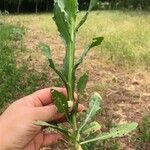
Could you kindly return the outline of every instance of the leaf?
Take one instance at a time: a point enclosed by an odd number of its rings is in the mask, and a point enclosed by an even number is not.
[[[88,81],[88,77],[87,73],[86,73],[82,75],[79,80],[77,84],[77,89],[78,93],[82,94],[84,91],[86,87],[86,85]]]
[[[102,102],[102,98],[96,91],[91,97],[90,99],[89,108],[87,112],[87,117],[86,118],[88,122],[93,116],[95,116],[98,111],[101,110]]]
[[[78,0],[71,0],[67,1],[69,0],[64,0],[65,6],[65,11],[67,12],[67,16],[68,16],[70,23],[72,18],[75,20],[76,20],[76,15],[78,11]]]
[[[87,11],[85,15],[83,17],[78,24],[76,28],[76,32],[78,32],[79,28],[85,23],[88,17],[89,13],[89,11]]]
[[[49,59],[53,59],[51,57],[51,50],[49,46],[43,43],[41,43],[40,42],[39,47],[42,51],[44,55],[45,56]]]
[[[58,110],[58,112],[63,113],[64,113],[66,117],[68,117],[69,111],[67,99],[64,94],[57,91],[53,89],[52,89],[51,93],[52,91],[52,97],[54,101],[54,103],[56,106]]]
[[[52,58],[51,54],[51,50],[49,46],[43,43],[39,43],[41,44],[39,46],[43,53],[48,59],[49,61],[49,65],[61,79],[63,82],[65,86],[66,88],[67,86],[67,82],[65,76],[63,76],[63,75],[56,67]]]
[[[68,136],[69,131],[66,129],[52,124],[46,123],[48,122],[41,121],[37,121],[32,123],[35,125],[45,127],[49,127],[58,131]]]
[[[59,31],[62,38],[63,38],[66,43],[66,46],[71,40],[73,41],[71,34],[72,34],[70,28],[71,30],[72,24],[73,26],[72,22],[74,23],[76,21],[76,17],[78,10],[78,1],[76,0],[55,0],[54,3],[54,20],[58,28],[58,32]]]
[[[101,126],[98,122],[94,121],[95,122],[90,122],[92,123],[88,124],[84,127],[83,128],[81,132],[83,134],[90,134],[95,132],[101,129]]]
[[[55,65],[52,58],[51,54],[51,50],[49,46],[43,43],[42,44],[41,42],[39,46],[43,53],[48,59],[50,64],[50,67],[53,69],[55,69]]]
[[[103,37],[95,37],[97,38],[93,38],[91,45],[90,43],[90,48],[92,48],[96,46],[99,46],[102,42],[104,39]]]
[[[81,145],[87,143],[93,142],[99,140],[105,140],[111,138],[122,137],[126,135],[137,128],[138,124],[134,122],[132,123],[124,124],[119,126],[115,128],[112,128],[110,131],[110,132],[103,133],[98,136],[95,138],[85,141],[80,143]]]
[[[80,27],[84,24],[88,17],[89,13],[94,7],[96,4],[98,0],[91,0],[90,3],[88,10],[81,20],[78,24],[76,28],[76,33],[78,31]]]
[[[63,38],[66,44],[71,40],[71,37],[69,31],[70,31],[69,24],[67,21],[67,17],[66,13],[65,8],[64,0],[55,0],[54,3],[54,16],[53,18],[56,24],[61,37]]]
[[[83,60],[86,56],[90,49],[96,46],[99,46],[102,42],[104,38],[102,37],[95,37],[97,38],[93,38],[92,42],[85,48],[81,56],[74,66],[74,71],[83,61]]]
[[[79,129],[79,133],[85,125],[90,121],[91,121],[91,120],[97,113],[97,112],[101,110],[102,101],[102,97],[96,92],[91,96],[90,100],[89,107],[87,111],[86,118],[83,123]]]

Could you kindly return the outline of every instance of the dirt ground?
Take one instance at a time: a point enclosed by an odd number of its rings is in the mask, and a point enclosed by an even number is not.
[[[104,101],[104,105],[107,111],[107,115],[113,118],[113,122],[117,124],[121,124],[127,122],[135,121],[140,122],[143,115],[150,112],[150,72],[144,69],[140,69],[132,68],[134,69],[121,68],[118,66],[113,65],[110,61],[103,58],[99,55],[98,56],[94,49],[88,56],[79,70],[78,73],[82,72],[86,70],[88,71],[90,77],[89,82],[87,88],[87,93],[86,97],[95,91],[99,92],[102,96]],[[18,64],[25,62],[28,64],[29,70],[35,69],[39,72],[43,71],[43,66],[45,67],[45,71],[49,74],[50,83],[46,83],[45,86],[49,86],[53,85],[53,81],[55,81],[54,73],[52,71],[48,71],[47,62],[46,57],[42,56],[41,52],[37,46],[39,42],[44,42],[50,45],[53,50],[52,52],[54,59],[60,66],[62,63],[62,59],[64,55],[64,50],[62,42],[60,38],[56,35],[49,35],[49,33],[45,33],[38,27],[38,23],[33,25],[29,23],[26,28],[25,43],[27,49],[26,54],[22,53],[17,53],[18,59]],[[127,138],[121,140],[122,144],[122,150],[134,150],[132,146],[129,144]],[[79,36],[78,40],[77,38],[78,43],[77,48],[77,52],[76,56],[80,55],[82,48],[82,41]],[[50,150],[62,150],[69,149],[64,147],[60,144],[57,145],[59,146],[55,146],[45,149]],[[97,117],[98,121],[101,122],[101,117]]]

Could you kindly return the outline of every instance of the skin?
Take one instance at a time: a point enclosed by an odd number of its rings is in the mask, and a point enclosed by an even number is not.
[[[62,135],[54,133],[45,133],[42,128],[33,124],[33,122],[38,120],[45,121],[62,121],[63,117],[63,114],[58,113],[56,106],[53,103],[52,96],[51,98],[50,88],[46,88],[48,89],[43,89],[36,92],[17,101],[10,105],[7,109],[0,117],[0,144],[1,150],[38,150],[41,148],[49,145],[54,144],[59,140],[63,139]],[[57,90],[65,95],[66,95],[66,90],[63,88],[56,88],[56,91]],[[84,110],[84,106],[83,105],[79,105],[78,111],[80,111]],[[70,102],[69,106],[72,107],[72,105]]]

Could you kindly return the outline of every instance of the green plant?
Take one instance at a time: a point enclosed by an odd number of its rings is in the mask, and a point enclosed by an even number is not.
[[[93,38],[92,43],[88,44],[78,60],[75,62],[75,47],[76,35],[79,29],[85,22],[90,12],[95,5],[98,0],[91,0],[88,11],[78,24],[76,27],[76,19],[78,11],[78,4],[77,0],[54,0],[54,20],[57,26],[61,36],[65,44],[66,51],[66,55],[64,59],[63,65],[63,69],[58,70],[52,58],[51,51],[50,47],[45,44],[40,44],[40,47],[45,55],[49,61],[49,65],[61,79],[67,91],[67,97],[60,93],[54,89],[51,89],[52,95],[54,102],[57,107],[59,112],[64,114],[68,122],[70,130],[68,130],[68,126],[66,127],[62,125],[58,124],[54,124],[40,121],[34,122],[34,124],[40,126],[44,126],[52,128],[64,134],[67,139],[73,146],[77,150],[82,150],[82,145],[99,140],[104,140],[110,138],[120,137],[126,135],[137,127],[137,123],[132,123],[121,125],[115,128],[110,129],[110,131],[105,133],[100,132],[101,126],[97,121],[92,122],[94,117],[101,109],[102,99],[100,95],[96,92],[91,96],[88,110],[86,112],[84,121],[78,124],[77,108],[80,101],[80,95],[82,95],[86,86],[88,79],[87,73],[84,73],[77,81],[76,76],[76,71],[78,67],[83,61],[84,58],[90,50],[92,48],[101,44],[104,38],[100,37]],[[72,101],[73,105],[71,112],[68,105],[68,101]],[[74,92],[77,92],[78,96],[77,102],[74,97]],[[90,133],[94,133],[94,136],[91,138],[87,138],[92,134]]]
[[[144,116],[142,121],[139,125],[136,135],[135,134],[133,138],[135,139],[131,140],[135,142],[133,144],[137,150],[142,150],[140,149],[144,150],[148,150],[148,149],[150,146],[150,116],[148,115],[149,116]]]
[[[31,72],[30,75],[27,67],[26,64],[20,65],[18,66],[16,59],[17,55],[16,57],[14,46],[14,45],[16,41],[14,37],[13,39],[11,35],[12,35],[14,28],[20,30],[19,32],[25,32],[20,28],[15,26],[9,25],[3,24],[5,25],[0,25],[0,115],[3,110],[4,107],[9,103],[23,96],[31,93],[38,89],[47,79],[45,78],[47,77],[46,74],[37,72],[38,71],[32,70],[32,74]],[[20,41],[21,39],[22,38],[17,39]],[[18,47],[18,42],[17,45]]]

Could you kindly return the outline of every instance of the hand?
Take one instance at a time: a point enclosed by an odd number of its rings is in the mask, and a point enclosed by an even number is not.
[[[38,150],[43,147],[56,143],[59,140],[63,138],[60,134],[52,133],[44,133],[41,127],[34,125],[33,122],[38,120],[45,121],[52,121],[62,119],[63,115],[57,112],[57,107],[53,104],[50,91],[50,87],[36,92],[17,101],[10,105],[6,111],[4,112],[0,118],[0,144],[1,150]],[[64,93],[62,94],[66,95],[66,90],[63,88],[57,88],[58,91]],[[79,111],[83,111],[81,110],[85,108],[81,105],[79,105]]]

